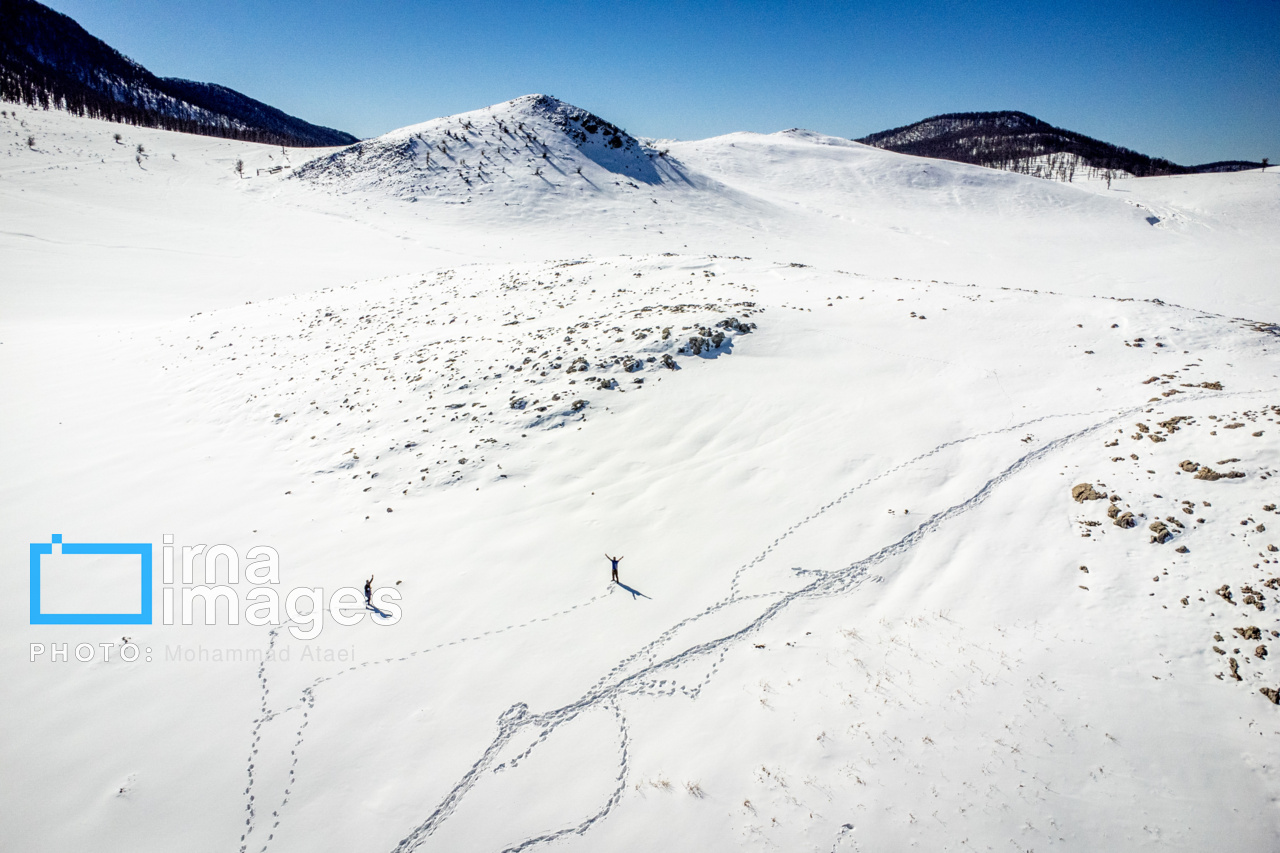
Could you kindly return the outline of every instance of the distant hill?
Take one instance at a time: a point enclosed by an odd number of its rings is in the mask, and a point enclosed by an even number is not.
[[[1079,169],[1125,173],[1138,177],[1160,175],[1231,171],[1260,168],[1262,164],[1242,161],[1223,161],[1197,166],[1183,166],[1161,158],[1155,158],[1071,131],[1058,128],[1025,113],[1014,111],[943,114],[906,126],[869,135],[855,141],[896,152],[942,159],[1067,180]]]
[[[112,121],[189,133],[273,144],[306,147],[346,145],[358,140],[343,131],[313,125],[221,85],[158,77],[84,30],[74,20],[32,0],[0,0],[0,99]]]

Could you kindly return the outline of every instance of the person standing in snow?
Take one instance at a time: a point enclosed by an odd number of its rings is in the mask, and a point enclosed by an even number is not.
[[[371,605],[371,587],[374,576],[371,576],[366,582],[364,586],[364,592],[367,605]]]
[[[619,583],[618,570],[618,565],[623,558],[619,557],[616,558],[609,556],[606,552],[605,557],[610,560],[612,565],[612,582]]]

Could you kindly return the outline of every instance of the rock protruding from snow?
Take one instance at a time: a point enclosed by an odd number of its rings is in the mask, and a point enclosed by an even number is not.
[[[1087,500],[1099,500],[1103,499],[1107,496],[1094,490],[1093,484],[1087,482],[1078,484],[1072,488],[1072,497],[1077,502],[1083,502]]]

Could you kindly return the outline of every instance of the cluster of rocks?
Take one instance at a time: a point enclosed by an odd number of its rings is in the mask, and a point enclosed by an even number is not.
[[[697,356],[714,348],[718,350],[725,340],[724,332],[719,331],[712,333],[710,329],[700,328],[697,334],[690,337],[687,343],[679,349],[679,353]]]
[[[1246,584],[1241,586],[1242,599],[1242,603],[1246,605],[1251,605],[1261,612],[1266,610],[1265,604],[1266,598],[1264,594],[1257,590],[1253,589],[1251,585]],[[1268,583],[1269,584],[1277,579],[1271,579]]]
[[[1262,630],[1254,625],[1233,628],[1235,634],[1245,641],[1258,643],[1252,652],[1255,659],[1262,660],[1267,659],[1269,652],[1265,643],[1261,642],[1264,638]],[[1241,683],[1244,679],[1240,672],[1240,662],[1234,655],[1242,654],[1240,648],[1233,649],[1230,657],[1224,648],[1214,644],[1211,651],[1227,658],[1228,671],[1226,677]],[[1258,689],[1262,695],[1274,704],[1280,704],[1280,691],[1268,686],[1264,686]],[[1215,642],[1225,642],[1222,633],[1214,633]],[[1272,637],[1280,637],[1280,632],[1270,631]],[[1221,680],[1223,676],[1220,672],[1218,676]]]
[[[1114,525],[1123,529],[1133,528],[1136,524],[1136,520],[1133,513],[1129,511],[1121,511],[1117,504],[1113,502],[1109,506],[1107,512],[1108,516],[1112,518]]]
[[[1233,632],[1241,641],[1257,644],[1252,651],[1253,659],[1260,661],[1268,659],[1269,650],[1265,642],[1268,634],[1273,638],[1280,638],[1280,631],[1260,629],[1256,624],[1234,627]],[[1240,671],[1241,661],[1234,655],[1249,654],[1247,647],[1228,650],[1216,644],[1210,648],[1214,653],[1227,658],[1228,672],[1215,675],[1220,680],[1225,677],[1238,682],[1245,681]],[[1252,604],[1260,610],[1265,609],[1263,595],[1248,584],[1243,584],[1240,589],[1245,604]],[[1229,585],[1224,584],[1213,592],[1224,601],[1235,606],[1234,596]],[[1274,704],[1280,704],[1280,695],[1275,688],[1264,686],[1259,689],[1260,693]],[[1280,588],[1280,578],[1272,578],[1261,583],[1271,589]],[[1226,643],[1222,632],[1215,632],[1213,636],[1214,643]],[[1246,656],[1243,662],[1248,663],[1251,659]]]
[[[739,321],[736,317],[731,317],[716,324],[717,327],[742,334],[747,334],[758,327],[755,323]]]
[[[736,317],[730,317],[715,324],[716,331],[709,327],[698,327],[695,334],[690,337],[687,343],[679,349],[679,353],[696,356],[713,349],[720,349],[726,339],[725,331],[746,334],[757,328],[755,323],[739,321]]]
[[[1190,416],[1175,416],[1157,423],[1157,429],[1152,429],[1148,424],[1140,422],[1135,424],[1137,432],[1129,437],[1134,440],[1141,440],[1145,438],[1155,443],[1160,443],[1168,440],[1168,435],[1179,431],[1181,423],[1194,421]],[[1164,392],[1163,396],[1179,393],[1176,389]],[[1113,446],[1118,445],[1118,440],[1108,445]],[[1152,398],[1153,401],[1160,398]]]
[[[1072,497],[1079,503],[1086,501],[1110,499],[1110,503],[1107,510],[1107,514],[1115,526],[1126,529],[1136,526],[1137,520],[1131,511],[1121,510],[1117,502],[1121,499],[1117,493],[1109,495],[1105,492],[1098,492],[1092,483],[1087,483],[1076,484],[1072,489]],[[1095,526],[1099,523],[1085,522],[1091,526]]]
[[[1195,475],[1195,479],[1199,480],[1214,481],[1221,479],[1240,479],[1246,475],[1242,472],[1238,471],[1218,472],[1207,466],[1201,466]]]
[[[1234,638],[1241,646],[1235,649],[1222,635],[1227,629],[1215,634],[1211,652],[1224,658],[1225,668],[1215,674],[1216,679],[1251,684],[1271,703],[1280,705],[1280,687],[1259,685],[1257,680],[1265,677],[1265,667],[1270,665],[1269,643],[1272,637],[1280,638],[1280,632],[1264,630],[1256,625],[1244,625],[1234,629]],[[1213,591],[1216,597],[1232,607],[1251,608],[1265,612],[1272,590],[1280,590],[1280,576],[1248,583],[1222,585]],[[1168,544],[1195,523],[1202,524],[1207,520],[1196,517],[1200,505],[1210,506],[1210,501],[1176,500],[1180,513],[1162,518],[1153,517],[1147,527],[1153,544]],[[1134,528],[1143,515],[1125,511],[1117,495],[1109,495],[1105,484],[1081,482],[1071,488],[1072,499],[1077,503],[1110,498],[1107,514],[1115,525],[1124,528]],[[1106,447],[1116,447],[1126,432],[1132,440],[1146,439],[1156,443],[1166,442],[1177,432],[1196,423],[1191,416],[1179,415],[1152,422],[1134,424],[1134,428],[1122,431],[1120,437],[1104,442]],[[1231,467],[1239,458],[1227,458],[1209,465],[1190,459],[1179,461],[1177,470],[1204,482],[1246,479],[1246,472]],[[1250,421],[1258,422],[1265,415],[1280,414],[1275,406],[1259,412],[1245,412],[1227,417],[1209,416],[1215,430],[1247,429]],[[1267,526],[1250,517],[1240,522],[1251,533],[1265,533]],[[1280,551],[1276,545],[1270,543],[1257,555],[1269,564]],[[1221,383],[1206,383],[1185,386],[1221,390]],[[1277,512],[1277,503],[1266,503],[1263,512]],[[1186,545],[1178,544],[1175,550],[1181,554],[1191,553]],[[1181,596],[1182,606],[1190,606],[1192,596]],[[1268,471],[1263,465],[1256,479],[1263,480]],[[1147,383],[1160,381],[1160,377],[1152,377]]]

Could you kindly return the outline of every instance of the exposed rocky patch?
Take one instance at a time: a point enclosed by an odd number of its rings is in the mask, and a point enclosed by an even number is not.
[[[189,336],[174,345],[203,371],[196,383],[202,393],[222,396],[226,407],[252,419],[263,418],[307,460],[310,475],[343,479],[375,501],[477,477],[484,483],[507,478],[500,454],[536,431],[559,429],[606,409],[599,397],[641,392],[666,375],[678,382],[680,361],[699,356],[699,362],[731,353],[735,339],[754,332],[760,312],[747,285],[707,275],[695,290],[688,287],[688,263],[619,260],[439,271],[429,276],[359,286],[192,319]],[[676,290],[706,295],[705,301],[673,301]],[[682,342],[691,338],[703,341],[698,348]]]
[[[1157,412],[1120,430],[1120,436],[1103,442],[1103,447],[1115,447],[1122,437],[1151,441],[1155,445],[1147,453],[1108,457],[1112,464],[1123,463],[1120,476],[1133,478],[1135,488],[1145,482],[1163,483],[1131,509],[1111,487],[1105,514],[1116,528],[1127,529],[1144,519],[1151,544],[1164,544],[1185,536],[1168,554],[1174,562],[1150,578],[1154,583],[1197,583],[1196,577],[1218,577],[1189,595],[1178,589],[1168,604],[1159,604],[1160,613],[1168,612],[1172,603],[1191,618],[1206,618],[1222,626],[1205,647],[1208,659],[1223,662],[1227,668],[1211,674],[1221,682],[1254,684],[1263,696],[1274,702],[1275,690],[1271,685],[1257,685],[1257,680],[1276,677],[1266,640],[1280,633],[1257,625],[1222,625],[1222,620],[1244,608],[1265,612],[1275,591],[1280,591],[1280,577],[1255,574],[1280,563],[1280,546],[1256,539],[1268,533],[1268,523],[1241,509],[1241,495],[1208,484],[1223,480],[1262,484],[1275,473],[1262,459],[1249,459],[1247,442],[1267,437],[1267,429],[1246,430],[1247,425],[1276,422],[1280,409],[1271,405],[1258,409],[1211,415],[1167,415]],[[1226,446],[1237,452],[1207,465],[1188,456],[1187,449],[1205,450],[1208,442],[1221,442],[1232,436]],[[1103,491],[1087,481],[1072,488],[1073,499],[1082,504]],[[1243,506],[1260,506],[1263,513],[1280,514],[1280,504],[1245,497]],[[1254,477],[1235,467],[1243,458],[1259,467]],[[1166,383],[1175,377],[1173,373],[1151,376],[1144,384]],[[1222,635],[1232,635],[1242,646],[1233,648]],[[1164,589],[1147,595],[1159,603]],[[1219,382],[1205,384],[1208,390],[1221,390]],[[1223,497],[1207,500],[1209,490]],[[1184,383],[1184,388],[1199,387],[1199,383]],[[1178,441],[1186,445],[1176,456]],[[1108,526],[1094,532],[1105,535]],[[1221,582],[1225,571],[1230,582]]]

